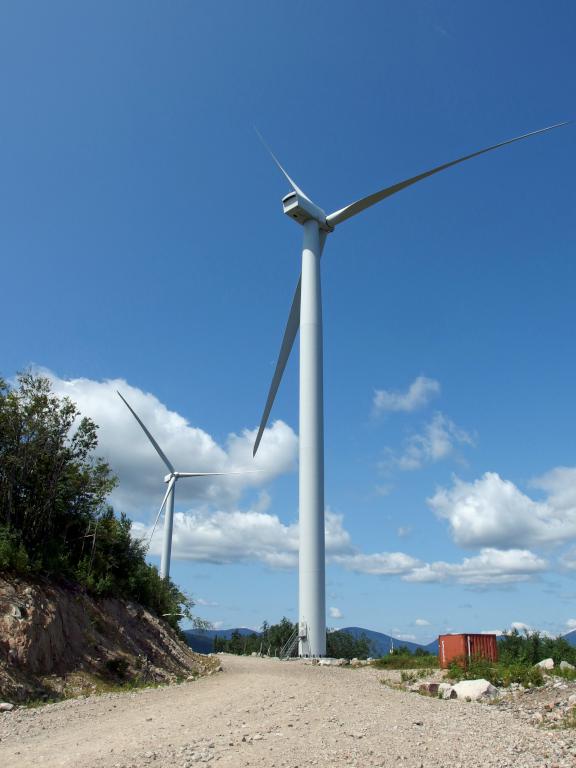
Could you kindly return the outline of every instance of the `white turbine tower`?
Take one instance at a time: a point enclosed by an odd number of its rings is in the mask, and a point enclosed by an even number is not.
[[[498,148],[567,124],[563,122],[529,133],[474,152],[373,193],[328,215],[301,190],[284,169],[268,147],[269,152],[293,190],[282,199],[284,213],[303,226],[302,270],[292,303],[274,374],[253,451],[255,455],[264,431],[295,337],[300,326],[299,506],[300,549],[299,556],[299,655],[316,657],[326,655],[324,493],[322,322],[320,261],[326,237],[339,224],[375,204],[428,177],[462,162]]]
[[[166,508],[160,571],[161,578],[168,578],[170,570],[173,524],[174,500],[175,485],[178,479],[182,478],[216,476],[243,474],[243,472],[177,472],[172,464],[166,456],[155,439],[142,421],[120,392],[116,391],[132,414],[150,441],[169,471],[164,480],[168,485],[161,505],[155,520],[150,539],[153,534],[164,507]]]

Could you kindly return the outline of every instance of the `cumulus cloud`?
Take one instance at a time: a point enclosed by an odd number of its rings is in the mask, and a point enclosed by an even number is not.
[[[341,610],[339,608],[335,607],[330,607],[329,610],[329,614],[330,618],[337,619],[341,619],[343,618],[343,614]]]
[[[458,445],[474,445],[473,438],[464,430],[459,427],[450,419],[438,411],[425,426],[421,433],[414,434],[407,438],[399,456],[390,450],[388,459],[380,467],[384,469],[397,468],[405,471],[416,470],[427,464],[435,463],[453,455]]]
[[[219,472],[260,469],[257,473],[225,477],[181,479],[177,484],[176,501],[178,506],[200,501],[225,507],[234,505],[245,488],[264,484],[276,476],[294,470],[296,466],[298,439],[292,429],[280,420],[267,429],[256,458],[252,459],[252,447],[257,431],[245,429],[240,434],[230,433],[224,445],[218,444],[211,435],[199,427],[191,425],[182,415],[170,410],[153,395],[130,385],[122,379],[96,381],[84,378],[65,380],[48,371],[42,372],[50,378],[55,394],[65,395],[77,403],[82,415],[89,416],[99,425],[99,440],[98,453],[108,461],[119,478],[119,487],[113,492],[112,503],[118,508],[131,514],[138,510],[158,508],[164,493],[163,479],[167,469],[137,422],[115,392],[120,391],[145,424],[165,454],[178,471]]]
[[[430,626],[430,622],[424,619],[419,618],[414,621],[416,626],[422,627],[426,626]]]
[[[566,625],[567,629],[571,631],[576,629],[576,619],[569,619],[566,621]]]
[[[430,399],[434,396],[440,393],[440,385],[438,381],[424,376],[418,376],[410,385],[406,392],[395,392],[384,390],[375,390],[373,400],[373,410],[376,415],[385,412],[411,412],[426,406]]]
[[[532,632],[532,627],[524,622],[520,622],[516,621],[511,623],[510,630],[516,630],[519,632]]]
[[[273,568],[295,568],[298,563],[299,532],[297,523],[285,524],[275,515],[255,510],[213,511],[203,509],[184,513],[174,513],[172,556],[178,559],[219,564],[245,562],[260,562]],[[343,526],[343,518],[327,509],[325,516],[326,553],[329,558],[352,550],[350,536]],[[152,528],[139,521],[133,524],[134,535],[148,540]],[[150,552],[157,555],[161,552],[162,532],[157,530],[152,537]]]
[[[402,577],[405,581],[422,583],[445,582],[451,582],[466,585],[486,586],[491,585],[501,585],[530,580],[547,569],[547,562],[528,550],[511,549],[504,551],[491,548],[484,548],[477,556],[466,558],[460,563],[455,564],[439,561],[416,567]]]
[[[333,561],[347,569],[354,572],[373,575],[400,575],[410,573],[415,568],[421,564],[419,560],[401,552],[381,552],[383,553],[365,554],[360,553],[337,555],[332,558]]]
[[[455,543],[464,547],[527,547],[565,542],[576,537],[576,468],[559,468],[532,482],[532,486],[549,493],[543,501],[534,500],[520,490],[512,482],[502,479],[497,473],[489,472],[471,483],[455,478],[451,489],[441,488],[427,502],[439,517],[448,520]],[[572,560],[569,552],[562,561],[566,568],[576,568],[576,557]]]

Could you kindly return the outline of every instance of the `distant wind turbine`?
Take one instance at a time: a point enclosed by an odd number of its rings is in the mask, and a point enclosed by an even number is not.
[[[284,213],[303,226],[302,270],[292,303],[275,370],[254,446],[253,455],[257,452],[289,355],[300,326],[299,504],[299,655],[317,657],[326,654],[324,490],[322,319],[320,261],[326,237],[336,226],[375,204],[432,175],[487,152],[567,124],[563,122],[529,133],[474,152],[366,196],[328,215],[307,196],[288,174],[268,147],[274,161],[293,190],[282,199]]]
[[[173,526],[174,496],[176,483],[180,478],[203,477],[245,474],[251,472],[257,472],[261,470],[249,470],[237,472],[178,472],[164,453],[155,439],[140,418],[119,391],[116,392],[130,411],[170,472],[164,478],[164,482],[168,484],[163,500],[155,520],[150,537],[150,541],[162,512],[166,506],[163,542],[160,570],[160,576],[164,579],[169,577],[170,568]]]

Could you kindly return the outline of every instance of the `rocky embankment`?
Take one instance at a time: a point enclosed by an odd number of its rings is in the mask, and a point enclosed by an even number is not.
[[[78,587],[57,585],[44,580],[32,581],[0,575],[0,701],[11,703],[35,699],[57,698],[106,690],[116,685],[130,681],[146,683],[165,682],[207,674],[219,665],[218,659],[197,654],[178,638],[167,624],[136,603],[112,598],[93,599]]]

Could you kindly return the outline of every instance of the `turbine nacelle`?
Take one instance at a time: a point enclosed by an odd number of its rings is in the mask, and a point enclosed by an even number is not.
[[[333,231],[334,227],[327,223],[325,212],[306,197],[300,194],[296,191],[292,191],[282,199],[284,213],[302,225],[310,220],[316,220],[320,228],[327,232]]]

